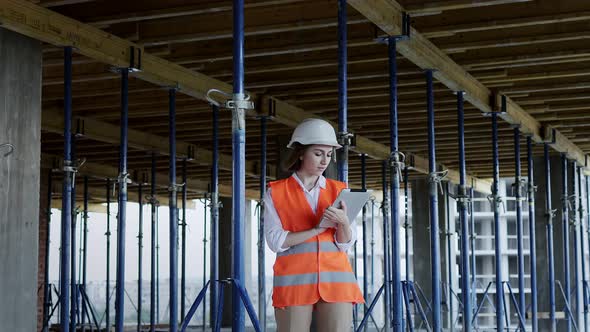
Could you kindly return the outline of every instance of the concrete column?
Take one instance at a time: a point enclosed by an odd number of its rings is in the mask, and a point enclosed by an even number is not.
[[[538,157],[534,159],[535,176],[534,181],[538,188],[535,197],[536,210],[535,211],[536,222],[535,229],[537,241],[536,242],[537,266],[537,291],[539,312],[543,313],[540,317],[548,316],[550,310],[549,295],[549,272],[547,246],[547,223],[545,190],[546,186],[545,177],[545,165],[543,157]],[[550,161],[552,170],[551,175],[552,201],[552,208],[558,211],[553,221],[554,260],[555,278],[563,283],[563,236],[560,210],[562,205],[561,198],[562,193],[561,178],[561,161],[560,156],[551,156]],[[563,312],[564,301],[558,287],[556,285],[556,312]],[[539,330],[550,330],[551,327],[549,319],[540,319],[539,324]]]
[[[3,147],[0,151],[0,289],[3,293],[0,297],[0,321],[4,331],[35,331],[37,324],[37,278],[40,176],[41,96],[42,58],[40,42],[0,28],[0,144],[9,143],[15,146],[14,154],[3,156],[9,151]]]

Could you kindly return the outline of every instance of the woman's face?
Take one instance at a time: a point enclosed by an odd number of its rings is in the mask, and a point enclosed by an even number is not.
[[[299,171],[305,174],[318,176],[322,174],[328,166],[330,162],[332,156],[333,150],[333,146],[323,145],[311,145],[305,152],[302,157],[302,162],[301,167]]]

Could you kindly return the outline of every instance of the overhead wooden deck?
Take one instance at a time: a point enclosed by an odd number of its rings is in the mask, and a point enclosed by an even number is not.
[[[354,151],[372,156],[368,164],[369,186],[380,188],[381,162],[389,152],[387,47],[377,37],[399,33],[402,10],[411,14],[412,40],[399,42],[399,139],[401,151],[414,156],[419,175],[427,156],[426,109],[424,68],[436,69],[435,97],[437,160],[452,171],[458,168],[456,102],[453,90],[466,90],[466,153],[468,173],[481,180],[491,177],[491,124],[482,112],[492,110],[490,99],[503,93],[510,98],[509,112],[500,123],[501,176],[513,176],[513,125],[521,125],[523,132],[530,133],[537,143],[551,139],[552,128],[557,132],[554,151],[567,153],[584,166],[586,153],[590,153],[590,105],[590,2],[583,0],[460,0],[428,1],[350,0],[348,8],[349,100],[349,129],[362,138]],[[228,90],[232,82],[231,1],[111,1],[76,0],[28,2],[1,0],[0,20],[5,27],[45,41],[44,51],[42,152],[47,163],[62,152],[63,59],[61,45],[74,45],[78,52],[74,58],[73,108],[75,117],[84,120],[85,135],[78,140],[77,155],[87,160],[87,172],[97,177],[90,184],[99,194],[104,186],[103,177],[114,177],[118,158],[119,78],[110,68],[127,64],[130,45],[143,49],[142,71],[131,76],[129,103],[131,129],[129,167],[139,175],[149,170],[152,150],[158,153],[158,174],[165,181],[167,170],[167,87],[178,87],[178,152],[181,158],[192,148],[196,158],[188,163],[189,189],[193,196],[207,190],[210,171],[211,111],[203,96],[210,87]],[[275,119],[269,122],[269,171],[277,164],[279,135],[289,135],[298,120],[310,114],[337,121],[337,9],[335,0],[246,0],[245,82],[247,91],[256,98],[258,108],[247,121],[247,183],[251,198],[256,197],[260,135],[259,122],[252,116],[266,112],[269,98],[277,98]],[[231,119],[228,111],[222,111],[220,121],[221,173],[222,193],[230,194],[231,176]],[[350,159],[350,179],[353,185],[360,183],[360,159],[354,153]],[[485,179],[475,184],[483,191],[490,185]],[[75,26],[69,18],[81,22]]]

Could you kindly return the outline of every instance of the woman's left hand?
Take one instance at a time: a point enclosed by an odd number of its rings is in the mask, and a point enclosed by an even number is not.
[[[342,206],[340,208],[330,207],[327,208],[324,213],[324,217],[330,221],[331,221],[337,224],[339,228],[343,226],[349,226],[350,224],[349,220],[347,216],[347,208],[345,203],[341,202],[340,206]]]

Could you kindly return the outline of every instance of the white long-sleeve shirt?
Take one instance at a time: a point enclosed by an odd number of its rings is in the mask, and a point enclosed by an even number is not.
[[[283,228],[280,218],[276,210],[273,202],[271,189],[269,188],[264,199],[264,215],[265,237],[267,243],[270,249],[274,252],[282,252],[290,248],[282,248],[283,245],[289,232]],[[309,190],[307,190],[302,182],[294,172],[292,176],[301,187],[306,199],[308,202],[314,213],[316,213],[320,191],[320,188],[324,189],[326,186],[326,179],[324,176],[320,176],[314,187]],[[356,240],[356,228],[354,220],[351,220],[350,230],[351,228],[351,238],[349,242],[345,243],[339,243],[336,238],[336,234],[334,234],[334,241],[340,251],[346,252],[353,245]]]

